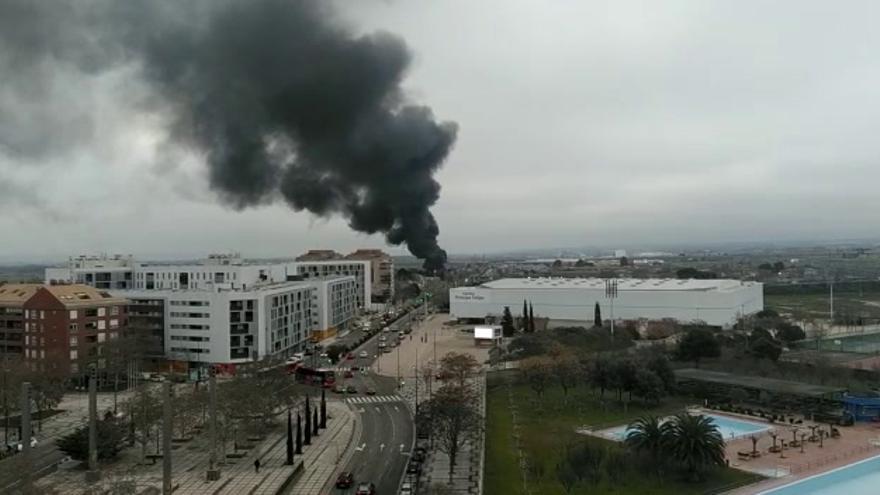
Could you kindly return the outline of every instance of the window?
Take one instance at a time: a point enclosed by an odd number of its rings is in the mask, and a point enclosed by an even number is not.
[[[98,320],[97,325],[98,330],[105,330],[106,328],[106,320]]]
[[[99,307],[97,310],[97,314],[99,317],[103,317],[106,316],[106,308],[104,307]]]
[[[40,319],[45,319],[45,312],[44,310],[40,310]]]
[[[75,336],[71,336],[69,341],[71,347],[76,347],[78,344],[78,338]]]
[[[118,306],[112,306],[110,310],[110,314],[114,316],[119,315],[120,310]]]
[[[79,368],[78,364],[74,363],[73,362],[70,366],[71,373],[78,373]]]
[[[75,349],[71,350],[70,351],[70,360],[77,360],[78,358],[78,351]]]
[[[111,319],[109,323],[109,327],[112,329],[115,329],[119,327],[119,320],[117,319]]]
[[[78,324],[76,323],[70,323],[69,326],[69,331],[74,333],[78,331]]]
[[[69,313],[69,319],[74,320],[78,319],[78,311],[76,310],[70,310]]]
[[[104,333],[99,333],[97,336],[97,341],[100,343],[104,342],[106,339],[106,334]]]

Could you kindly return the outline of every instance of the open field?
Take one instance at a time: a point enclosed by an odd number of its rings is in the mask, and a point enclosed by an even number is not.
[[[487,432],[485,486],[485,493],[524,495],[522,471],[513,435],[514,422],[518,423],[522,447],[529,464],[527,482],[530,493],[536,495],[561,495],[566,493],[556,476],[555,467],[567,446],[580,442],[593,442],[611,449],[623,449],[618,443],[575,433],[575,428],[586,426],[609,426],[628,422],[645,413],[663,415],[679,411],[687,403],[681,398],[669,398],[659,407],[646,408],[634,403],[625,411],[611,400],[611,393],[606,393],[605,407],[595,393],[583,387],[570,391],[567,403],[563,404],[563,392],[557,387],[550,387],[538,404],[534,392],[526,386],[513,383],[509,386],[506,380],[515,378],[514,374],[493,373],[489,377],[487,396]],[[739,486],[756,479],[754,475],[731,469],[717,470],[703,482],[693,483],[685,481],[676,474],[667,473],[663,476],[647,473],[631,465],[623,477],[611,481],[607,476],[596,485],[578,485],[569,494],[617,494],[662,495],[699,494],[717,491],[723,487]],[[516,410],[516,421],[511,410]]]
[[[771,308],[783,313],[791,314],[795,320],[827,319],[830,314],[830,303],[829,294],[787,294],[783,295],[765,294],[764,301],[765,308]],[[836,318],[866,319],[874,322],[880,318],[880,292],[864,292],[834,292],[834,310]]]

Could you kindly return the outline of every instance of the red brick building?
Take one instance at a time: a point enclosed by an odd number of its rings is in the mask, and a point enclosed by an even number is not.
[[[22,357],[36,369],[69,377],[75,377],[94,367],[100,372],[108,366],[107,343],[120,337],[127,327],[127,300],[112,296],[107,292],[83,285],[0,284],[0,352],[16,357]]]

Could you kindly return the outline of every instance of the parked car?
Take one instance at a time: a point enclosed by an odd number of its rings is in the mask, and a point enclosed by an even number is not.
[[[353,372],[350,370],[346,370],[344,373],[344,377],[347,378],[352,378],[353,376]]]
[[[423,448],[415,448],[412,454],[412,459],[417,462],[424,462],[424,461],[426,457],[426,450]]]
[[[345,489],[350,488],[353,484],[354,480],[353,473],[349,472],[341,472],[338,477],[335,484],[336,488],[340,488]]]
[[[375,489],[375,485],[372,483],[362,483],[358,485],[356,495],[376,495]]]
[[[368,395],[374,395],[376,394],[376,390],[374,388],[370,387],[371,388],[367,388],[365,392]]]
[[[356,388],[352,385],[348,385],[346,388],[346,392],[349,394],[356,394],[357,392]]]
[[[410,481],[406,481],[402,483],[400,488],[399,495],[412,495],[413,491],[413,485]]]
[[[355,357],[354,353],[348,353],[346,357],[347,360],[353,360]]]
[[[341,385],[337,385],[333,388],[333,392],[338,393],[345,393],[345,391],[346,391],[344,386],[340,384]]]
[[[359,357],[362,358],[367,358],[369,355],[367,351],[366,350],[362,350],[359,354]]]
[[[421,470],[421,463],[413,460],[409,462],[407,466],[406,473],[409,474],[413,474],[415,475],[420,474]]]

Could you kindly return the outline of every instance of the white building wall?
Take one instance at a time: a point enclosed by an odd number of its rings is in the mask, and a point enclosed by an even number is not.
[[[287,268],[288,275],[294,275],[303,277],[307,279],[335,277],[342,276],[354,276],[359,294],[357,304],[358,308],[369,308],[372,304],[371,262],[363,260],[331,260],[327,261],[307,261],[288,263]]]
[[[356,278],[351,276],[323,279],[317,279],[308,281],[316,288],[316,298],[317,316],[315,330],[323,331],[333,327],[339,330],[357,315],[357,303],[359,292]]]
[[[763,309],[763,285],[758,283],[748,282],[733,288],[720,290],[618,290],[618,296],[614,301],[614,319],[655,319],[672,318],[682,322],[704,321],[708,324],[727,327],[733,324],[740,315],[754,313]],[[599,303],[603,319],[611,318],[611,303],[605,296],[604,288],[505,288],[462,287],[450,289],[450,312],[454,318],[482,318],[488,315],[500,316],[507,305],[515,316],[520,314],[524,299],[532,304],[535,315],[561,320],[593,322],[595,303]]]

